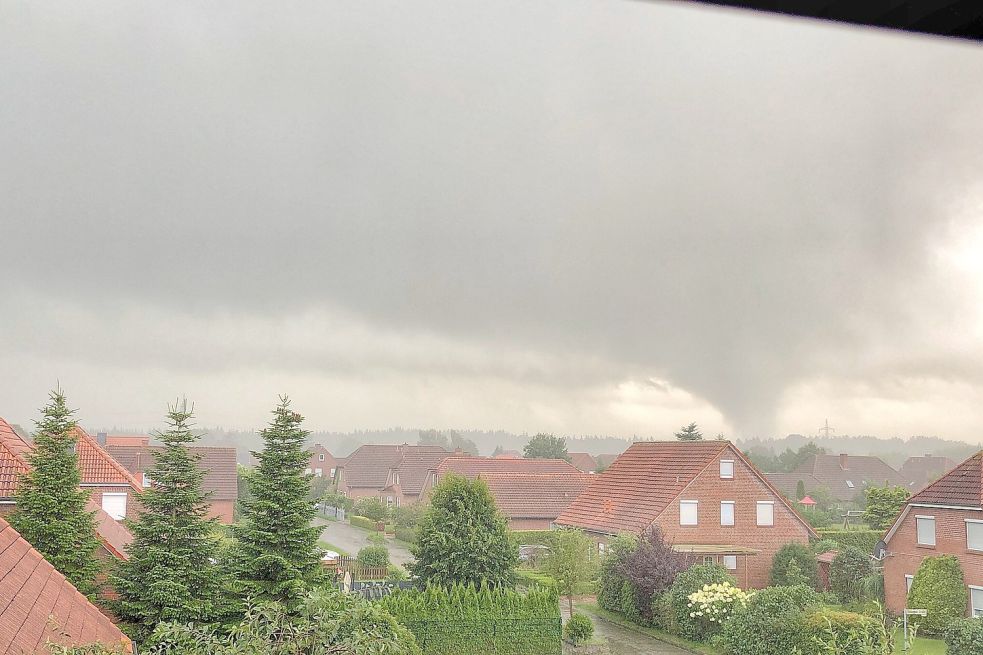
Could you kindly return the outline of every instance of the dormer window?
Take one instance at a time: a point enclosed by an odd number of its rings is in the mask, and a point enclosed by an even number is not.
[[[325,457],[323,453],[318,455],[318,459],[323,462],[325,459]]]
[[[734,479],[734,460],[720,460],[720,479]]]
[[[850,480],[846,480],[846,484],[848,488],[852,489],[856,487],[855,486],[854,483]]]

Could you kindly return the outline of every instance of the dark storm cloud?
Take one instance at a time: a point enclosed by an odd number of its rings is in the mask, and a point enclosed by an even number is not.
[[[0,185],[5,255],[4,286],[12,292],[85,304],[110,317],[122,302],[208,317],[218,312],[252,318],[338,307],[371,324],[560,355],[592,354],[631,371],[644,370],[707,399],[742,429],[768,428],[783,391],[810,374],[849,368],[857,354],[886,334],[918,337],[919,315],[952,310],[933,270],[934,251],[983,168],[983,51],[974,46],[669,5],[568,1],[552,2],[93,3],[53,6],[3,1],[0,25]]]

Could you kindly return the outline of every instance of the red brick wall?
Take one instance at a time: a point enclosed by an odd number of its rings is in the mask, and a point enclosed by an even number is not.
[[[969,594],[968,585],[983,587],[983,554],[967,550],[965,519],[983,520],[982,511],[911,507],[887,545],[888,555],[884,562],[885,593],[887,610],[899,615],[906,605],[907,591],[905,575],[915,575],[924,557],[948,554],[957,556],[962,566],[968,600]],[[917,546],[916,516],[934,516],[936,523],[936,547]]]
[[[741,588],[761,588],[768,585],[773,556],[782,545],[791,542],[809,544],[809,530],[801,521],[731,449],[720,459],[733,459],[735,463],[734,479],[721,479],[718,460],[714,462],[690,484],[655,522],[675,544],[712,544],[740,546],[761,550],[758,555],[737,555],[737,570],[732,572]],[[698,500],[698,526],[679,526],[679,500]],[[774,526],[760,528],[756,523],[757,501],[774,501]],[[723,499],[735,501],[735,526],[725,527],[720,525],[720,503]]]
[[[136,520],[139,508],[138,501],[138,495],[129,485],[116,487],[83,487],[87,490],[91,492],[91,498],[102,508],[102,493],[127,493],[126,519]]]
[[[511,530],[549,530],[551,527],[552,519],[509,519],[508,526]]]
[[[210,518],[217,518],[220,524],[231,525],[234,521],[234,511],[235,501],[231,500],[214,500],[210,502],[208,516]]]

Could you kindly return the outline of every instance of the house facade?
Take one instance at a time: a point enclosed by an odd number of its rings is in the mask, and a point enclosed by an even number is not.
[[[419,501],[430,471],[452,453],[441,447],[434,445],[385,445],[363,445],[350,455],[337,469],[336,478],[338,491],[350,498],[376,497],[392,507]]]
[[[562,476],[573,476],[579,480],[582,473],[570,463],[561,459],[533,459],[472,456],[458,452],[444,458],[429,470],[421,492],[425,496],[446,475],[450,473],[473,479],[480,475],[501,474],[515,475],[524,474],[552,475],[558,478]]]
[[[909,457],[902,466],[899,472],[907,482],[909,487],[912,491],[918,491],[941,477],[953,469],[957,463],[948,457],[927,455]]]
[[[939,555],[954,555],[959,559],[963,573],[970,616],[983,616],[983,450],[972,456],[945,475],[910,498],[897,519],[885,536],[884,579],[886,606],[889,611],[898,614],[906,607],[908,592],[914,577],[924,558]]]
[[[314,444],[313,448],[309,449],[310,458],[306,473],[314,475],[316,477],[326,477],[332,480],[335,476],[338,463],[335,457],[321,444]]]
[[[602,553],[610,541],[623,532],[641,534],[652,526],[658,526],[677,552],[688,553],[700,561],[720,563],[731,572],[743,588],[761,588],[768,585],[773,556],[781,546],[791,542],[807,544],[815,532],[784,497],[750,462],[738,448],[728,441],[672,442],[636,442],[602,473],[592,476],[590,485],[555,521],[555,525],[580,528],[592,537]]]
[[[842,503],[851,503],[869,486],[908,486],[907,482],[901,474],[878,457],[841,454],[835,455],[816,454],[810,457],[790,473],[776,473],[768,474],[769,481],[787,497],[795,498],[798,482],[802,481],[806,494],[812,495],[819,489],[827,489],[834,499]]]

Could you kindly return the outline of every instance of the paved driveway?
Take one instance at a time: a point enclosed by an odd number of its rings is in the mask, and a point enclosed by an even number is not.
[[[314,518],[314,524],[323,527],[320,539],[342,549],[351,555],[356,555],[360,549],[368,544],[367,538],[370,532],[353,526],[345,522],[337,522],[319,518]],[[389,549],[390,559],[395,564],[404,565],[414,559],[406,547],[392,538],[388,538],[386,545]]]
[[[595,637],[604,642],[610,655],[693,655],[690,652],[665,643],[647,635],[607,621],[580,605],[575,605],[575,611],[586,613],[591,617],[595,627]],[[561,605],[564,621],[567,617],[566,605],[564,601]]]

